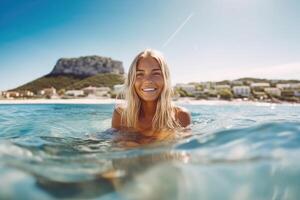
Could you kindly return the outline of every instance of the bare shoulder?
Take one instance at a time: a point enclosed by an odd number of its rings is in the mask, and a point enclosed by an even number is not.
[[[117,105],[114,110],[113,112],[112,121],[112,125],[111,123],[112,128],[119,129],[121,128],[121,117],[122,113],[124,110],[125,109],[121,106],[119,106]]]
[[[176,109],[176,118],[179,122],[182,127],[186,127],[191,124],[191,116],[189,112],[186,108],[182,107],[176,106],[175,111]]]

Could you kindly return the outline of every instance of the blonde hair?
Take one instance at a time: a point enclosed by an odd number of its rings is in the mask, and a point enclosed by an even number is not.
[[[125,98],[126,103],[121,114],[121,123],[127,127],[131,127],[136,128],[140,111],[141,105],[141,101],[138,95],[135,90],[134,85],[136,78],[136,72],[138,61],[142,58],[151,57],[157,60],[159,64],[161,69],[164,82],[164,86],[162,90],[161,94],[158,98],[156,110],[155,114],[152,121],[152,127],[154,130],[169,129],[180,127],[179,123],[176,121],[175,112],[175,108],[172,103],[171,100],[173,92],[171,84],[170,74],[168,66],[162,54],[155,50],[150,49],[146,49],[137,55],[134,59],[129,69],[127,78],[125,82],[123,94]]]

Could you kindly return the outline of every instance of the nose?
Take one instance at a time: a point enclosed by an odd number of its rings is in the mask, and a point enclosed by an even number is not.
[[[152,83],[153,82],[152,77],[151,75],[145,75],[144,78],[144,80],[142,81],[147,82],[151,82]]]

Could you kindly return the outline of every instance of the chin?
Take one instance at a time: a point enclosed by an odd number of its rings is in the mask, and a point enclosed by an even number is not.
[[[152,102],[153,101],[157,101],[159,97],[159,95],[146,95],[148,96],[144,95],[139,95],[140,99],[143,101]]]
[[[148,102],[157,101],[158,99],[158,97],[152,97],[154,98],[146,97],[140,97],[141,100],[144,101]]]

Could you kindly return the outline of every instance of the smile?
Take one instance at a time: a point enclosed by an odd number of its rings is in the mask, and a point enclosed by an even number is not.
[[[152,92],[158,90],[155,88],[143,88],[142,91],[147,92]]]

